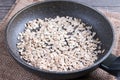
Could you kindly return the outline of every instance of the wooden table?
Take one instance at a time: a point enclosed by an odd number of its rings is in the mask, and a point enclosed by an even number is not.
[[[2,20],[9,10],[11,7],[13,3],[14,5],[15,0],[0,0],[0,22]]]
[[[100,7],[98,8],[102,8],[116,12],[120,12],[120,0],[76,0],[84,3],[85,3],[94,7],[96,8]],[[12,4],[14,4],[16,0],[0,0],[0,22],[2,20],[9,10],[11,8]],[[75,0],[71,0],[73,1]]]

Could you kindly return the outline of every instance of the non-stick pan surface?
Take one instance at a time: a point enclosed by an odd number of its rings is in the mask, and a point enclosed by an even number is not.
[[[48,1],[46,2],[40,3],[36,3],[29,6],[21,10],[12,18],[8,24],[6,31],[6,41],[8,48],[9,49],[11,54],[14,58],[16,60],[21,64],[34,71],[38,73],[42,76],[47,77],[59,78],[65,79],[74,78],[80,76],[82,76],[87,73],[94,70],[96,68],[97,68],[100,63],[110,54],[110,50],[113,43],[114,38],[113,34],[113,30],[110,24],[106,18],[98,12],[95,10],[82,4],[78,3],[71,2],[67,1]],[[99,55],[99,59],[95,62],[95,64],[90,67],[87,68],[82,70],[78,70],[71,72],[60,72],[62,73],[55,72],[51,72],[43,70],[39,70],[26,64],[26,62],[20,58],[20,56],[18,52],[17,51],[16,43],[18,42],[17,38],[19,33],[23,31],[25,27],[24,28],[25,23],[26,23],[31,20],[38,18],[44,19],[45,18],[53,18],[57,16],[69,16],[82,19],[82,21],[86,23],[87,25],[91,25],[92,26],[94,31],[97,33],[97,37],[99,37],[103,45],[104,50],[105,48],[105,52],[103,55]]]

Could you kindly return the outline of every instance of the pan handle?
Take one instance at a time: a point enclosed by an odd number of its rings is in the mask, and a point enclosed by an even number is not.
[[[111,74],[117,77],[120,77],[120,56],[118,57],[114,56],[116,55],[110,54],[110,56],[104,61],[103,62],[102,64],[101,62],[100,68],[101,68]]]

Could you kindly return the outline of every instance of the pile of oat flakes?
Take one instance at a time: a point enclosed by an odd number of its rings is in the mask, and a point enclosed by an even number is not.
[[[65,17],[61,17],[57,16],[56,18],[45,18],[44,20],[40,19],[36,19],[32,21],[30,21],[25,25],[25,29],[23,32],[19,33],[19,37],[18,38],[19,42],[17,43],[17,47],[20,54],[21,58],[25,60],[28,64],[40,69],[43,69],[51,71],[71,71],[79,69],[82,69],[92,65],[97,58],[97,55],[105,52],[101,48],[101,43],[97,37],[95,40],[94,36],[95,38],[96,33],[91,31],[93,27],[89,26],[88,26],[79,19],[67,16]]]

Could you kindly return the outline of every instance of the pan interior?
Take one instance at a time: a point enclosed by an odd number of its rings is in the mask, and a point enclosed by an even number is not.
[[[59,1],[55,1],[53,2],[49,2],[38,4],[31,6],[27,7],[27,8],[22,10],[15,15],[11,20],[8,25],[7,31],[7,37],[6,35],[7,42],[9,47],[12,52],[11,54],[15,56],[19,61],[24,62],[20,57],[18,52],[17,51],[16,43],[18,42],[17,38],[19,33],[23,31],[25,27],[24,28],[25,23],[26,23],[31,20],[38,18],[44,19],[45,18],[49,18],[49,17],[53,18],[57,16],[69,16],[82,19],[82,21],[86,23],[87,25],[91,25],[96,33],[97,33],[97,37],[99,37],[101,42],[102,42],[103,46],[101,47],[105,49],[105,53],[101,55],[99,55],[99,59],[98,60],[102,59],[107,53],[111,47],[113,40],[113,32],[109,23],[102,15],[98,13],[94,10],[88,7],[81,4],[71,2]]]

